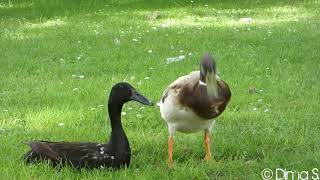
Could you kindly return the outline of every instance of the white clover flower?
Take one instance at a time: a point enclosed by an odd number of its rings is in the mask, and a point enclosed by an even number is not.
[[[118,45],[121,43],[119,39],[117,38],[115,38],[114,41],[115,44]]]
[[[252,23],[253,21],[253,19],[249,17],[245,17],[247,18],[241,18],[240,17],[239,22],[244,23]]]

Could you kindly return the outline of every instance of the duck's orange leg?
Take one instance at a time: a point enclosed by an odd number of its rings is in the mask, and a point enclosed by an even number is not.
[[[204,136],[204,143],[206,152],[206,156],[205,156],[204,160],[209,161],[211,159],[211,155],[210,142],[209,131],[206,130]]]
[[[168,141],[168,167],[171,168],[173,167],[173,152],[172,154],[173,148],[173,137],[171,136],[169,136]]]

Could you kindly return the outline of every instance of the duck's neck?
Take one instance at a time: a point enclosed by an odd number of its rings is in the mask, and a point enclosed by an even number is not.
[[[117,101],[110,98],[108,104],[108,108],[111,125],[112,130],[111,135],[111,141],[116,141],[116,139],[123,138],[127,139],[126,138],[126,136],[122,127],[121,118],[121,112],[123,104],[123,103]]]

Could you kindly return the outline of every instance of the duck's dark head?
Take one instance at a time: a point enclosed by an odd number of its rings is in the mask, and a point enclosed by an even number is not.
[[[152,106],[153,104],[151,101],[142,95],[132,86],[128,83],[124,82],[119,82],[121,83],[118,83],[113,86],[110,94],[109,103],[113,102],[111,101],[116,101],[120,103],[125,103],[132,100],[139,102],[146,105]]]
[[[218,90],[217,79],[216,64],[214,58],[207,54],[203,56],[202,59],[200,66],[200,84],[206,86],[207,92],[209,96],[217,97],[218,95]]]

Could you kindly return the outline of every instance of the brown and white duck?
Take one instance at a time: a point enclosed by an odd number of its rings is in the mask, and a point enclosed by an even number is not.
[[[173,146],[173,138],[176,131],[187,133],[192,133],[200,131],[204,131],[204,142],[206,153],[205,160],[209,160],[211,158],[210,141],[209,135],[213,126],[215,118],[219,116],[225,109],[231,97],[231,92],[226,82],[225,82],[219,77],[217,73],[215,60],[209,55],[204,55],[200,67],[200,71],[194,71],[187,75],[180,77],[166,88],[161,99],[161,100],[158,104],[160,108],[161,116],[167,123],[169,132],[168,145],[168,166],[172,168],[173,164],[172,152]]]
[[[107,144],[102,143],[80,142],[60,142],[38,141],[34,141],[27,143],[32,149],[24,155],[24,157],[27,163],[36,163],[44,160],[49,161],[55,166],[60,165],[70,165],[76,169],[85,168],[99,168],[116,169],[125,166],[129,166],[131,155],[131,151],[128,139],[122,127],[121,118],[121,112],[123,104],[132,100],[139,102],[146,105],[152,105],[151,101],[136,91],[130,84],[121,82],[123,83],[118,83],[113,86],[109,97],[108,106],[109,115],[111,123],[111,128],[112,128],[110,140]]]

